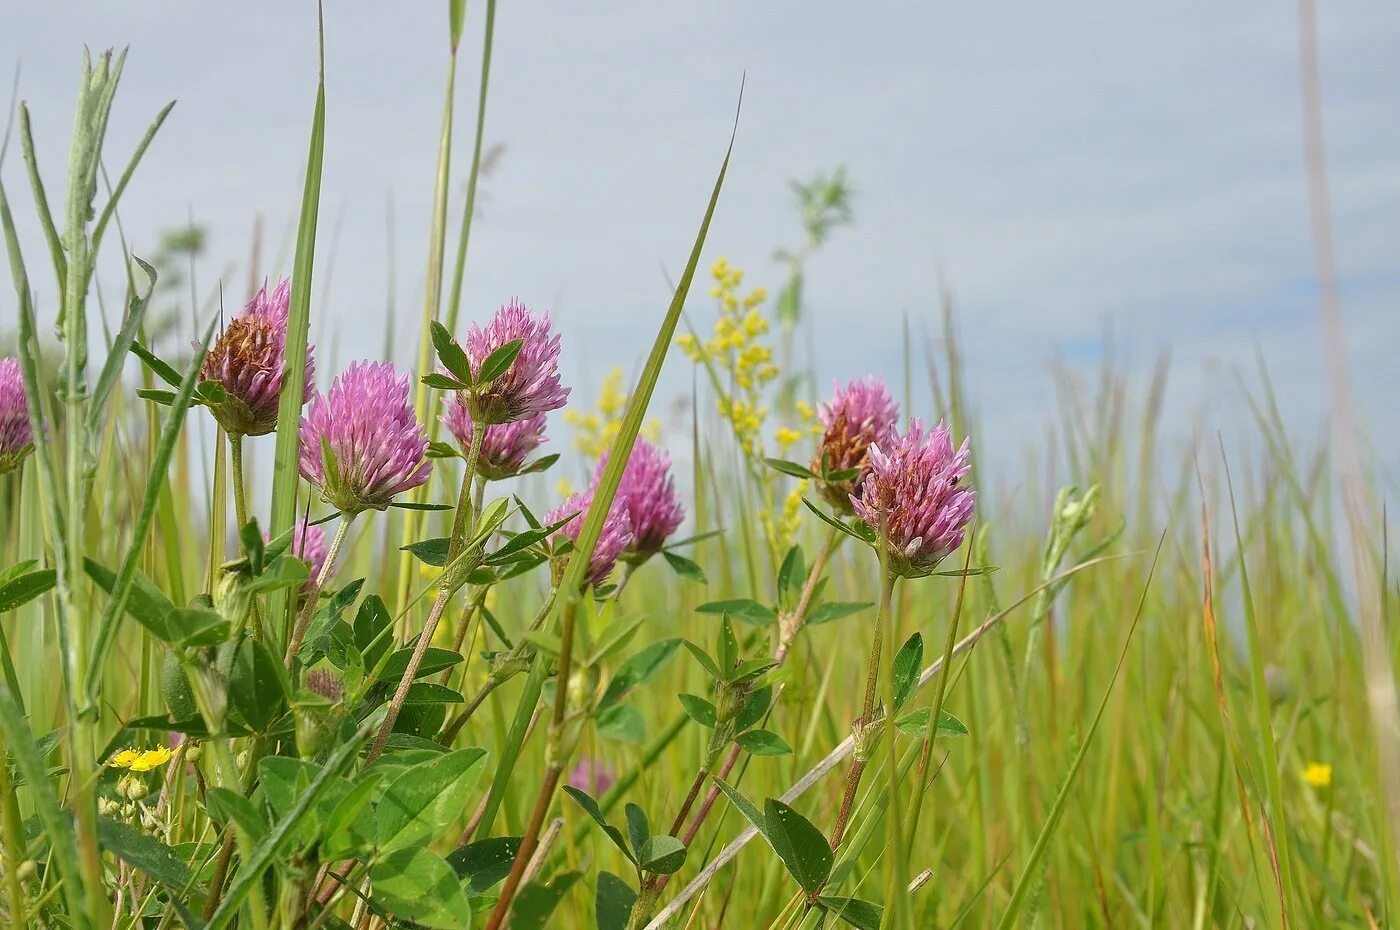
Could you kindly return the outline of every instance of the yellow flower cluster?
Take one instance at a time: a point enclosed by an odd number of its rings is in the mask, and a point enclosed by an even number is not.
[[[784,426],[777,429],[775,436],[781,454],[785,456],[792,447],[807,436],[821,436],[824,430],[816,417],[815,411],[809,403],[798,400],[793,407],[797,416],[797,424],[792,427]]]
[[[767,299],[766,291],[761,286],[741,295],[743,272],[721,256],[710,270],[715,283],[710,292],[718,303],[719,313],[710,338],[702,340],[693,334],[682,334],[676,342],[693,362],[707,364],[715,377],[720,413],[730,424],[744,452],[751,456],[762,455],[761,431],[769,411],[762,403],[761,389],[779,377],[779,369],[773,358],[773,348],[761,339],[769,331],[769,323],[760,308]],[[721,373],[728,375],[728,384],[722,384]]]
[[[610,448],[620,429],[629,398],[623,387],[623,369],[615,366],[609,373],[600,386],[595,412],[586,412],[574,409],[565,410],[564,421],[575,429],[574,446],[588,458],[596,459]],[[660,420],[653,419],[642,425],[642,436],[653,442],[658,441],[660,434]]]
[[[173,751],[168,747],[164,746],[149,750],[140,750],[132,748],[123,749],[113,755],[108,761],[109,767],[129,770],[135,772],[147,772],[166,764],[173,756]]]
[[[803,479],[796,484],[784,498],[780,515],[765,510],[760,512],[758,516],[760,526],[766,538],[772,541],[776,551],[786,551],[796,540],[803,518],[803,510],[802,501],[809,488],[810,480]]]

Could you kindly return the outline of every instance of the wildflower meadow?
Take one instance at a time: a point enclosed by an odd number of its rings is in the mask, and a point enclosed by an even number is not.
[[[587,383],[569,383],[567,330],[529,280],[485,303],[462,299],[482,164],[482,123],[466,156],[440,151],[417,342],[362,359],[337,357],[316,294],[328,78],[306,88],[309,148],[286,157],[305,177],[298,225],[286,261],[222,283],[222,303],[184,308],[189,332],[159,331],[150,311],[166,270],[125,240],[122,195],[172,111],[159,110],[133,152],[105,144],[128,53],[74,50],[77,113],[65,163],[20,103],[5,138],[0,206],[10,286],[0,297],[10,355],[0,360],[0,907],[6,927],[106,928],[562,928],[1381,927],[1398,925],[1400,829],[1397,589],[1385,542],[1387,485],[1347,433],[1315,449],[1293,440],[1266,361],[1239,379],[1250,434],[1203,438],[1182,455],[1159,432],[1163,373],[1105,367],[1095,386],[1061,382],[1045,436],[988,445],[1029,450],[1026,461],[990,460],[960,346],[965,323],[948,303],[928,318],[928,349],[897,331],[903,366],[817,378],[803,350],[806,273],[859,217],[841,170],[794,186],[806,244],[769,262],[732,255],[708,234],[748,126],[716,127],[709,200],[675,206],[696,232],[671,258],[671,294],[645,323],[650,352]],[[443,24],[455,63],[467,14],[486,16],[480,107],[487,105],[495,7],[451,0]],[[662,367],[694,386],[679,405],[663,394]],[[125,277],[103,281],[97,257],[116,253]],[[57,302],[36,302],[36,280],[52,275]],[[14,221],[23,210],[44,234],[26,241]]]

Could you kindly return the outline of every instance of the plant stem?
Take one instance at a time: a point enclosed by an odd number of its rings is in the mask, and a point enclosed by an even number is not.
[[[701,767],[698,772],[686,797],[669,831],[670,836],[677,836],[684,825],[686,818],[700,791],[709,775],[708,768]]]
[[[336,533],[328,550],[326,558],[310,590],[303,593],[305,603],[298,615],[288,646],[284,661],[285,668],[291,670],[294,660],[301,647],[304,636],[314,614],[316,602],[319,594],[332,572],[340,550],[356,515],[346,513],[340,521]]]
[[[632,908],[625,930],[642,930],[654,909],[661,889],[655,879],[659,876],[653,875],[648,876],[642,883],[640,892]]]
[[[476,513],[471,496],[473,481],[478,465],[486,427],[478,418],[474,418],[472,435],[465,471],[462,480],[445,564],[447,568],[441,581],[439,591],[393,697],[388,705],[385,717],[367,756],[367,762],[378,758],[392,733],[396,721],[441,617],[456,588],[456,575],[463,569],[454,566],[475,524]],[[470,623],[472,614],[468,614],[465,623]]]
[[[213,755],[217,785],[241,796],[247,792],[225,731],[223,698],[217,693],[209,675],[187,658],[182,657],[182,663],[201,717],[206,721],[211,732],[203,744]],[[218,907],[232,854],[234,839],[245,858],[251,854],[254,845],[250,835],[234,823],[229,825],[216,865],[216,882],[211,884],[210,902],[206,902],[206,909],[211,917]],[[250,892],[248,905],[254,926],[260,930],[267,926],[261,887],[255,885]],[[250,758],[246,779],[250,786],[256,760]]]
[[[460,628],[454,640],[453,651],[460,653],[467,644],[466,636],[469,631],[472,617],[483,607],[491,586],[487,584],[476,589],[463,615]],[[453,669],[446,669],[439,680],[440,684],[447,686],[451,680]],[[481,510],[481,503],[479,497],[474,505],[477,512]],[[465,662],[463,662],[463,687],[465,687]]]
[[[18,875],[19,868],[26,856],[26,843],[24,838],[22,820],[17,797],[13,789],[9,765],[0,761],[0,846],[3,850],[5,863],[5,887],[8,904],[8,916],[14,927],[26,926],[25,894]],[[7,750],[0,738],[0,760],[7,757]]]
[[[886,717],[883,727],[885,734],[885,779],[888,793],[887,826],[893,850],[892,862],[890,863],[885,915],[886,925],[896,930],[903,926],[902,916],[903,892],[907,876],[907,855],[900,838],[903,823],[900,802],[900,780],[895,733],[896,722],[895,685],[893,667],[886,677],[885,688]],[[888,627],[885,636],[893,648],[900,644],[899,612],[890,605],[896,576],[888,572],[886,602],[881,608]],[[930,720],[930,727],[936,727],[936,720]]]
[[[811,568],[798,601],[790,615],[780,619],[779,641],[772,656],[779,666],[783,665],[793,642],[804,627],[816,587],[824,572],[828,560],[843,537],[838,530],[832,529]],[[719,796],[720,790],[717,785],[712,785],[687,831],[683,840],[687,846],[692,842]],[[731,746],[718,774],[718,779],[726,779],[743,752],[737,743]],[[775,706],[781,692],[782,682],[775,689],[773,701]],[[663,876],[663,886],[670,876]]]
[[[243,454],[243,436],[231,433],[228,437],[230,451],[231,473],[233,488],[235,515],[237,522],[237,530],[241,531],[248,521],[248,514],[244,481]]]
[[[889,610],[896,576],[886,571],[883,585],[879,613],[876,620],[874,639],[869,657],[862,714],[855,722],[854,728],[857,733],[870,724],[873,714],[879,677],[884,634],[884,619]],[[868,761],[866,754],[868,747],[859,747],[862,740],[858,735],[855,757],[847,778],[842,802],[832,834],[830,844],[833,850],[838,849],[848,823],[855,796]]]
[[[930,767],[938,723],[949,683],[951,660],[957,638],[972,557],[976,541],[976,524],[969,531],[964,567],[964,573],[960,581],[958,594],[949,625],[940,667],[939,680],[930,714],[929,722],[921,748],[917,770],[918,782],[914,797],[912,812],[908,818],[908,833],[905,843],[905,857],[911,857],[915,840],[919,833],[919,823],[923,802],[929,785]]]
[[[569,695],[569,682],[571,671],[578,598],[580,593],[566,601],[563,611],[560,655],[556,677],[555,698],[550,726],[546,773],[520,847],[487,926],[486,930],[502,930],[511,902],[521,882],[523,873],[534,853],[539,834],[571,749],[571,741],[564,738]]]
[[[449,746],[460,730],[490,694],[506,680],[493,674],[486,681],[460,713],[443,729],[440,741],[442,745]]]
[[[772,656],[779,667],[783,664],[794,640],[804,627],[816,589],[830,557],[843,537],[834,527],[829,533],[812,566],[793,610],[781,618],[779,624],[779,639]],[[642,927],[650,917],[661,892],[669,881],[671,875],[653,875],[644,883],[643,893],[634,904],[632,913],[637,927]],[[712,784],[682,840],[687,847],[691,845],[721,793],[717,784]],[[711,773],[702,768],[671,829],[671,835],[679,837],[686,816],[693,805],[699,789]],[[718,779],[726,779],[742,755],[742,748],[736,742],[729,749],[719,771]],[[783,686],[779,683],[772,700],[775,706]]]

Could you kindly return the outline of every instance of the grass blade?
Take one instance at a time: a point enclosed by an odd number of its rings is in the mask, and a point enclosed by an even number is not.
[[[1016,918],[1037,878],[1039,866],[1046,853],[1061,818],[1078,773],[1086,758],[1096,732],[1106,710],[1115,685],[1126,662],[1133,636],[1140,622],[1160,554],[1166,535],[1165,530],[1160,538],[1134,617],[1108,685],[1057,796],[1049,812],[1018,879],[1006,909],[997,925],[998,929],[1016,927]]]
[[[147,307],[157,279],[157,272],[152,266],[139,258],[134,259],[147,276],[148,280],[145,296],[138,297],[133,293],[126,318],[109,348],[109,354],[93,390],[87,425],[89,433],[94,433],[100,428],[107,400],[119,380],[128,353],[142,325]]]
[[[318,42],[319,54],[318,81],[295,252],[285,353],[287,364],[280,401],[274,456],[269,532],[274,538],[290,530],[296,517],[296,492],[298,479],[299,420],[304,398],[305,371],[309,341],[309,321],[315,249],[324,156],[325,132],[324,26],[318,6]],[[291,620],[287,591],[274,591],[269,598],[270,635],[282,634],[278,652],[291,631],[281,628]]]
[[[579,591],[593,553],[669,349],[704,245],[728,168],[737,129],[737,115],[735,126],[690,255],[629,402],[609,455],[609,460],[595,490],[592,504],[586,515],[560,587],[561,591]],[[491,784],[477,836],[487,837],[494,817],[509,787],[512,773],[547,674],[545,661],[537,659],[530,672]],[[551,614],[550,625],[556,621],[565,598],[557,598]]]
[[[20,130],[21,146],[34,197],[36,210],[45,239],[50,251],[57,281],[63,281],[67,274],[67,261],[48,201],[46,190],[38,167],[28,107],[22,104],[20,108]]]
[[[116,185],[112,190],[94,227],[91,236],[93,252],[97,252],[107,225],[113,217],[118,204],[136,169],[152,141],[175,106],[177,101],[171,101],[158,113],[134,151]]]
[[[125,607],[153,520],[160,494],[185,416],[191,404],[205,355],[218,319],[214,317],[207,326],[202,341],[184,376],[161,433],[154,457],[149,466],[146,488],[130,542],[94,638],[91,659],[84,685],[88,707],[97,707],[104,672],[105,660],[112,647],[125,614]]]
[[[84,897],[82,871],[71,818],[63,812],[49,779],[48,767],[37,751],[33,734],[8,686],[0,684],[0,733],[18,771],[24,776],[40,822],[48,838],[52,859],[61,876],[62,893],[67,903],[68,917],[74,927],[82,928],[90,925]]]

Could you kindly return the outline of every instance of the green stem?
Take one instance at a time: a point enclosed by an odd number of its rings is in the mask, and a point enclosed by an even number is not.
[[[903,891],[907,877],[907,858],[905,850],[899,839],[903,825],[900,801],[901,797],[895,730],[895,686],[893,668],[886,678],[885,698],[886,718],[884,725],[886,756],[885,767],[889,801],[887,827],[893,849],[893,861],[890,869],[885,918],[887,926],[898,929],[902,924],[900,917],[904,896]],[[886,636],[892,648],[900,642],[898,611],[891,609],[892,593],[898,577],[888,572],[881,609],[888,625]]]
[[[468,646],[466,639],[467,634],[470,630],[471,619],[476,613],[484,608],[484,604],[492,585],[486,584],[475,589],[461,620],[461,626],[454,640],[453,651],[460,653]],[[439,680],[440,684],[447,686],[451,681],[453,670],[449,669],[444,671]],[[462,688],[465,689],[466,679],[466,664],[464,661]],[[475,506],[480,513],[480,500]]]
[[[778,640],[772,656],[779,666],[784,664],[793,642],[805,627],[806,619],[827,563],[845,534],[833,528],[828,534],[811,567],[798,600],[791,612],[780,617]],[[694,840],[721,793],[717,784],[712,784],[684,835],[683,841],[688,847]],[[736,742],[730,748],[726,757],[719,767],[718,778],[726,780],[743,753],[741,747]],[[646,906],[645,919],[649,920],[660,893],[670,880],[670,875],[657,875],[655,879],[657,895]],[[776,684],[772,701],[775,707],[782,692],[784,682],[780,681]],[[671,831],[672,835],[681,836],[679,824]],[[683,809],[687,813],[693,799]],[[634,915],[640,909],[634,905]]]
[[[248,522],[248,514],[244,481],[243,454],[243,436],[231,432],[228,436],[230,450],[231,468],[231,478],[233,485],[235,512],[239,532]]]
[[[25,894],[17,872],[27,856],[21,815],[10,775],[10,766],[0,761],[0,842],[4,855],[5,890],[8,903],[8,915],[13,926],[20,927],[26,926]],[[0,738],[0,760],[7,757],[6,747]]]
[[[455,332],[459,311],[478,182],[482,153],[487,96],[492,53],[496,0],[487,0],[487,4],[476,124],[472,161],[469,171],[466,194],[451,292],[445,324],[450,332]]]
[[[444,727],[439,741],[444,746],[450,746],[458,733],[489,695],[507,679],[493,674],[486,681],[460,713],[448,724]]]
[[[305,603],[298,615],[284,660],[285,667],[291,670],[295,658],[301,647],[304,636],[314,614],[316,602],[319,594],[332,572],[340,550],[356,515],[347,512],[341,519],[321,569],[310,590],[303,594]]]
[[[216,695],[217,686],[212,683],[208,674],[186,658],[182,657],[182,663],[201,717],[209,728],[210,732],[203,745],[212,751],[217,785],[241,796],[245,794],[243,781],[231,748],[231,740],[226,736],[224,722],[226,709],[223,705],[224,698]],[[267,925],[261,886],[254,886],[251,890],[248,905],[254,927],[263,930]],[[253,838],[235,822],[233,828],[238,849],[246,860],[253,851]],[[232,855],[232,846],[226,838],[227,852],[220,850],[221,864],[225,874]],[[222,881],[213,886],[211,897],[219,897],[222,889]],[[250,759],[250,770],[255,762]]]
[[[868,735],[862,736],[861,731],[870,724],[873,713],[878,685],[884,635],[885,617],[889,611],[896,575],[886,571],[882,591],[879,613],[876,620],[874,638],[868,661],[862,715],[855,721],[856,747],[854,759],[848,774],[842,802],[831,837],[830,844],[833,851],[839,847],[849,820],[855,796],[862,776],[868,762],[868,746],[861,746]]]
[[[919,833],[919,824],[922,807],[932,773],[931,764],[938,723],[941,714],[951,672],[951,663],[959,629],[964,598],[976,535],[974,528],[969,535],[966,559],[957,599],[951,618],[940,665],[938,684],[931,711],[929,721],[921,747],[917,775],[917,788],[914,794],[913,809],[907,820],[909,825],[904,847],[906,861],[912,854],[915,840]]]
[[[535,851],[543,823],[565,764],[571,752],[572,742],[565,734],[577,609],[579,594],[569,598],[563,610],[560,654],[556,678],[555,697],[549,733],[546,774],[537,796],[530,820],[509,874],[485,930],[500,930],[504,925],[513,898],[520,885],[525,870]]]
[[[78,712],[77,689],[87,680],[90,649],[91,621],[81,595],[88,483],[85,479],[85,459],[90,451],[84,433],[88,414],[89,396],[86,376],[87,338],[85,303],[89,255],[84,199],[75,188],[82,180],[71,176],[66,250],[68,254],[67,276],[61,313],[65,316],[64,339],[66,355],[65,413],[66,455],[66,554],[61,568],[67,575],[68,602],[63,605],[64,624],[68,630],[68,702],[71,722],[69,737],[71,776],[84,886],[89,908],[88,919],[98,926],[106,922],[109,906],[102,881],[103,873],[97,827],[96,779],[89,777],[96,768],[95,710]],[[81,171],[82,157],[73,158],[73,171]]]
[[[456,563],[469,536],[475,525],[475,512],[471,496],[473,481],[478,465],[486,427],[478,418],[474,418],[472,435],[464,474],[462,480],[445,564],[447,567],[441,580],[439,591],[393,697],[387,707],[386,714],[367,757],[367,761],[373,761],[381,754],[387,742],[442,615],[456,588],[457,573],[463,570]],[[464,622],[470,622],[470,615]]]

